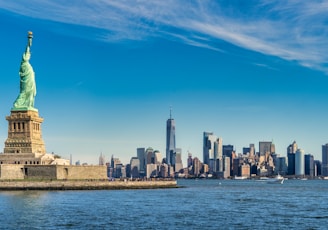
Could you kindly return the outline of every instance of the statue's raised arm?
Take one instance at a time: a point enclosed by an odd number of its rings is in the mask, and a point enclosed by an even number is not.
[[[13,110],[36,110],[34,107],[34,99],[36,95],[36,93],[35,74],[31,65],[29,62],[31,55],[30,49],[32,45],[32,40],[33,36],[32,32],[28,32],[28,40],[27,44],[26,49],[23,55],[20,67],[19,76],[20,74],[20,93],[14,103]]]

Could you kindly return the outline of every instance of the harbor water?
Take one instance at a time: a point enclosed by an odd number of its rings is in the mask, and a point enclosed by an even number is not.
[[[328,229],[328,180],[288,180],[281,184],[270,184],[263,182],[248,180],[179,180],[178,184],[184,187],[176,189],[128,190],[71,191],[0,191],[0,229],[7,229],[288,229]]]

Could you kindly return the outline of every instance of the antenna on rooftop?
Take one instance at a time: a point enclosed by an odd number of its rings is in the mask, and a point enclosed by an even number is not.
[[[172,119],[172,106],[170,106],[170,119]]]

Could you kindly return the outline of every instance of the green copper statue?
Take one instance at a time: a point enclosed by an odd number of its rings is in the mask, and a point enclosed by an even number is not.
[[[36,90],[35,75],[32,67],[30,63],[29,62],[31,55],[30,48],[32,44],[32,40],[33,36],[32,32],[28,32],[28,41],[25,52],[23,55],[20,67],[19,76],[20,74],[20,93],[17,98],[15,102],[12,110],[36,110],[34,107],[34,99],[36,95]]]

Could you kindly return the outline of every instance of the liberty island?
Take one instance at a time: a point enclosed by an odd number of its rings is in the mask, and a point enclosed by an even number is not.
[[[0,156],[0,179],[1,181],[0,190],[40,189],[60,189],[64,190],[73,189],[117,189],[140,188],[154,188],[177,187],[176,181],[156,181],[146,182],[130,181],[116,182],[108,181],[107,174],[107,167],[103,165],[73,165],[67,160],[46,152],[45,144],[42,137],[42,130],[41,125],[43,121],[35,107],[36,86],[35,73],[30,62],[33,33],[28,31],[28,39],[25,51],[22,58],[19,72],[20,78],[20,92],[13,105],[10,116],[5,117],[8,122],[8,137],[5,142],[4,152]],[[41,182],[38,180],[46,180]]]

